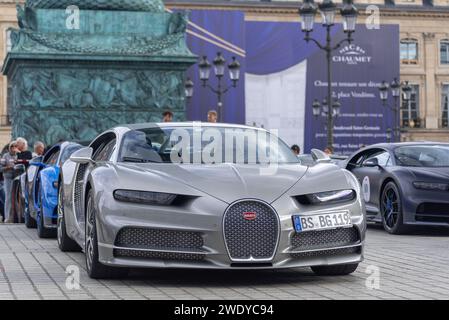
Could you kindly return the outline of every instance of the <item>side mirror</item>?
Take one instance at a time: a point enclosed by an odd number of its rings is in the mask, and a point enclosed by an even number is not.
[[[26,168],[24,164],[18,164],[14,166],[14,175],[17,176],[22,175],[24,172],[25,174]]]
[[[92,159],[93,150],[91,147],[87,147],[78,150],[71,155],[70,158],[71,161],[76,163],[83,164],[93,163],[94,162]]]
[[[318,149],[312,149],[311,152],[311,154],[313,158],[316,163],[331,163],[331,158],[327,154],[322,151]]]
[[[376,158],[370,158],[372,159],[368,159],[363,162],[363,166],[366,167],[380,167],[379,162],[378,164],[378,159]]]

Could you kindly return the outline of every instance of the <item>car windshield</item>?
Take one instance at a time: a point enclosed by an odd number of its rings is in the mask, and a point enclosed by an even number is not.
[[[405,146],[395,149],[394,153],[396,161],[399,166],[424,167],[449,167],[449,145],[415,145],[413,146]]]
[[[284,142],[275,136],[263,130],[247,128],[219,127],[197,126],[199,127],[156,127],[132,130],[124,135],[119,154],[119,161],[128,162],[184,163],[207,164],[232,163],[246,164],[291,163],[299,163],[298,159]]]

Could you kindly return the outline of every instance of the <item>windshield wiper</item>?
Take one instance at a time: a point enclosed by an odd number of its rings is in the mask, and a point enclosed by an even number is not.
[[[130,157],[123,157],[122,160],[124,162],[129,162],[146,163],[162,163],[159,161],[149,160],[140,158]]]

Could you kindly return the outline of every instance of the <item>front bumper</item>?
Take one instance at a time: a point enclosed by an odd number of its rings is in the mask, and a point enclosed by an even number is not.
[[[403,211],[404,213],[404,224],[410,225],[429,226],[449,226],[449,204],[448,197],[449,193],[445,191],[414,190],[412,191],[414,192],[413,196],[404,197]]]
[[[126,267],[191,268],[218,269],[246,269],[250,268],[267,269],[287,268],[360,263],[363,259],[363,252],[366,224],[364,210],[358,201],[335,209],[340,210],[347,210],[351,211],[354,228],[358,234],[358,240],[352,244],[321,246],[317,248],[304,248],[300,250],[292,246],[292,238],[295,234],[292,221],[292,215],[304,211],[291,199],[280,199],[272,204],[279,218],[279,237],[274,257],[268,261],[233,261],[228,252],[223,231],[223,215],[229,205],[214,198],[198,198],[184,207],[154,207],[142,205],[118,202],[114,200],[111,195],[111,199],[100,200],[97,218],[99,257],[100,262],[106,265]],[[199,234],[202,239],[202,246],[193,250],[170,248],[133,247],[118,245],[116,241],[119,233],[123,228],[136,228],[177,231]],[[321,212],[315,211],[303,214],[316,214]],[[322,209],[328,211],[330,207]]]

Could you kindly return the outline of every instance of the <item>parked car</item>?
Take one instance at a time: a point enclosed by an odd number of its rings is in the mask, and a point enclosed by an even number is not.
[[[31,161],[26,173],[22,177],[22,188],[25,223],[28,228],[32,228],[37,227],[38,236],[42,238],[56,237],[56,232],[57,210],[56,210],[58,195],[58,184],[60,180],[60,169],[62,165],[69,157],[74,152],[82,148],[81,144],[70,142],[63,142],[52,146],[43,156],[35,158]]]
[[[421,142],[411,142],[407,143],[377,144],[363,149],[351,156],[346,164],[346,168],[356,176],[361,184],[363,197],[366,203],[367,215],[367,220],[382,223],[386,231],[393,234],[399,234],[407,232],[410,226],[418,225],[429,226],[449,226],[449,144],[445,143]]]
[[[323,275],[342,275],[354,272],[362,260],[366,225],[364,207],[358,182],[351,173],[332,164],[321,163],[309,168],[302,166],[286,144],[263,129],[242,126],[218,124],[167,123],[163,124],[140,124],[116,127],[98,136],[89,146],[74,153],[62,168],[62,181],[59,185],[58,244],[62,251],[84,250],[87,273],[93,278],[125,276],[128,267],[209,268],[225,269],[265,269],[311,267],[315,273]],[[229,146],[218,142],[228,139],[228,132],[234,132],[236,139]],[[259,151],[251,163],[249,149]],[[208,143],[212,134],[217,143],[212,149]],[[271,154],[269,163],[263,162],[263,155]],[[237,141],[246,141],[246,146],[237,145]],[[267,139],[255,139],[258,135]],[[180,136],[182,141],[174,144]]]

